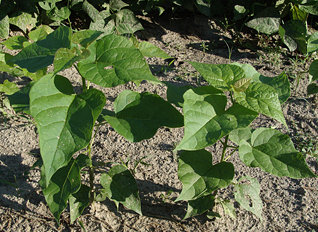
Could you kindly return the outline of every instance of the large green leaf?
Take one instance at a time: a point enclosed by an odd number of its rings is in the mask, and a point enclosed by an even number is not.
[[[115,115],[105,115],[104,118],[116,131],[130,141],[135,142],[151,138],[156,133],[157,129],[163,126],[172,127],[179,127],[183,126],[183,117],[174,107],[157,95],[146,93],[139,93],[127,90],[121,93],[114,102]]]
[[[188,206],[186,214],[184,218],[182,219],[185,219],[199,215],[200,215],[213,208],[213,207],[215,203],[215,197],[212,194],[198,198],[194,200],[189,200],[188,202]]]
[[[299,9],[301,9],[301,10],[313,15],[318,15],[318,1],[316,0],[307,0],[305,1],[301,1],[302,4],[299,5]]]
[[[11,50],[22,49],[23,47],[23,43],[29,40],[23,36],[15,36],[11,37],[5,41],[1,43],[4,45],[9,49]]]
[[[35,27],[36,23],[37,23],[37,19],[33,17],[30,13],[22,12],[20,12],[20,13],[12,17],[10,17],[10,24],[12,24],[18,27],[23,31],[25,32],[28,30],[30,30]]]
[[[138,48],[143,55],[143,56],[148,57],[158,57],[163,59],[167,59],[172,57],[170,56],[162,50],[151,43],[150,43],[146,41],[143,41],[138,44]]]
[[[10,28],[9,29],[10,24],[9,23],[9,16],[7,15],[3,15],[3,13],[0,13],[0,38],[7,38],[9,35],[9,30]]]
[[[216,88],[224,89],[226,90],[230,90],[231,86],[237,81],[245,77],[244,74],[244,70],[240,67],[236,65],[222,64],[210,64],[194,62],[189,62],[203,77],[209,84]]]
[[[283,26],[284,32],[286,33],[280,33],[285,36],[283,37],[283,41],[288,47],[292,45],[287,45],[294,42],[292,42],[293,40],[297,45],[297,49],[304,54],[307,54],[307,29],[306,22],[305,22],[298,20],[288,20]]]
[[[181,152],[179,159],[178,170],[178,176],[183,185],[182,191],[176,201],[184,200],[184,201],[197,199],[203,196],[206,196],[210,194],[215,190],[226,187],[230,184],[234,176],[234,167],[232,163],[224,162],[217,163],[216,165],[212,165],[212,154],[205,150],[199,150],[197,151],[185,151]]]
[[[102,92],[95,89],[91,89],[79,95],[73,94],[73,90],[70,82],[64,77],[47,75],[34,84],[30,92],[30,108],[31,114],[35,119],[39,132],[41,155],[45,167],[46,181],[48,183],[53,174],[62,167],[67,165],[73,154],[77,151],[87,146],[91,138],[93,126],[105,103],[105,98]]]
[[[124,37],[112,34],[104,37],[88,47],[91,53],[90,57],[78,63],[78,68],[81,75],[86,79],[94,83],[104,87],[112,87],[132,81],[148,80],[158,82],[158,81],[152,74],[141,52],[135,47],[131,41]]]
[[[59,222],[59,219],[62,212],[67,206],[67,202],[71,194],[76,193],[80,188],[81,184],[80,173],[80,169],[75,159],[72,158],[69,162],[68,165],[58,170],[51,178],[47,187],[43,189],[43,193],[45,197],[47,203],[52,213],[57,221]],[[46,173],[46,168],[44,168],[44,169]]]
[[[248,141],[241,140],[239,148],[239,154],[242,161],[247,165],[253,167],[259,167],[265,171],[277,176],[287,176],[292,178],[296,178],[315,177],[315,175],[308,167],[304,159],[303,155],[296,150],[290,138],[286,135],[276,130],[269,128],[259,128],[253,132],[250,144]]]
[[[281,105],[278,96],[278,94],[274,88],[268,85],[261,83],[256,82],[252,82],[244,92],[234,92],[235,101],[241,105],[249,109],[273,118],[277,120],[287,126],[283,113],[281,109]]]
[[[119,34],[132,34],[136,32],[136,31],[143,30],[143,28],[139,21],[138,20],[135,15],[131,10],[127,9],[122,9],[117,13],[115,18],[116,30]]]
[[[235,190],[234,194],[235,198],[236,201],[245,209],[251,212],[261,219],[262,219],[262,201],[259,195],[260,193],[260,185],[257,180],[257,179],[249,177],[250,176],[247,176],[240,178],[239,182],[248,180],[251,183],[247,183],[237,184],[234,186]]]
[[[47,35],[53,32],[53,29],[50,27],[46,25],[40,25],[40,26],[36,28],[36,29],[32,31],[28,34],[29,38],[35,42],[39,40],[41,40],[45,39]]]
[[[269,35],[278,32],[280,24],[280,16],[278,11],[274,8],[265,8],[260,14],[256,15],[253,19],[247,22],[246,25],[247,26],[254,29],[260,33],[264,33]]]
[[[113,201],[118,208],[119,202],[129,209],[130,209],[141,215],[142,214],[141,209],[141,204],[138,189],[136,182],[134,178],[130,172],[125,166],[121,165],[116,165],[111,168],[108,173],[101,174],[101,185],[104,187],[101,191],[101,196],[102,194],[101,200],[105,199],[106,197]]]
[[[284,72],[277,76],[273,77],[267,77],[262,75],[258,72],[255,69],[252,65],[248,64],[233,63],[233,65],[235,65],[240,66],[244,71],[246,79],[250,79],[255,82],[259,82],[259,81],[265,84],[272,86],[276,91],[278,95],[280,102],[281,103],[285,102],[290,96],[290,84],[287,76]]]
[[[48,66],[52,64],[54,59],[54,55],[56,51],[60,48],[70,48],[71,29],[67,27],[61,27],[56,30],[50,34],[44,39],[36,42],[26,47],[9,61],[18,65],[23,68],[26,68],[30,72],[35,72]]]
[[[318,32],[313,33],[315,34],[310,35],[307,42],[308,42],[307,47],[307,52],[310,53],[317,51],[318,51]]]
[[[185,127],[184,132],[184,136],[181,142],[176,148],[176,150],[196,150],[201,149],[213,144],[236,128],[245,127],[249,125],[258,115],[257,113],[237,104],[232,105],[229,109],[225,110],[227,100],[224,94],[220,91],[210,86],[206,87],[200,87],[196,89],[189,89],[184,95],[185,100],[183,105],[184,117],[184,123]]]
[[[288,79],[288,77],[284,72],[279,75],[274,77],[268,77],[261,75],[260,74],[259,80],[263,83],[272,86],[276,91],[278,95],[279,100],[281,104],[285,102],[290,96],[290,91],[291,93],[290,87],[290,83]]]

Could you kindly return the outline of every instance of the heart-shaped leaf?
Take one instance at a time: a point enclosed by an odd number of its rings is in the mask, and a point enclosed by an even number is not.
[[[247,89],[243,92],[234,92],[235,101],[241,105],[249,109],[273,118],[277,120],[287,126],[283,113],[281,109],[281,105],[279,100],[278,95],[274,88],[268,85],[262,83],[252,82]]]
[[[248,126],[257,116],[257,113],[237,104],[232,105],[229,109],[225,110],[227,100],[224,94],[220,91],[210,86],[206,87],[200,87],[196,89],[189,89],[184,95],[185,100],[183,105],[184,117],[184,123],[185,127],[184,132],[184,136],[181,142],[176,148],[176,150],[199,150],[215,143],[224,136],[234,129]]]
[[[79,190],[81,186],[80,173],[80,168],[77,164],[76,160],[72,158],[68,164],[68,165],[58,170],[52,177],[48,183],[50,183],[43,190],[44,195],[47,203],[52,213],[57,221],[58,223],[62,211],[66,208],[68,199],[71,194],[75,193]]]
[[[77,151],[87,146],[91,138],[93,126],[101,111],[105,103],[105,98],[102,92],[95,89],[91,89],[79,95],[74,95],[71,83],[64,77],[47,75],[34,84],[30,92],[30,108],[31,114],[35,119],[39,133],[41,155],[45,168],[46,182],[48,183],[53,174],[62,167],[67,165],[73,154]]]
[[[234,64],[232,65],[236,65],[240,67],[244,70],[245,76],[247,79],[251,79],[255,82],[261,82],[268,85],[272,86],[276,91],[278,95],[281,104],[285,102],[290,96],[290,84],[287,76],[284,72],[279,75],[275,77],[268,77],[264,76],[257,72],[253,66],[249,64],[232,63]]]
[[[227,187],[231,182],[234,176],[234,167],[232,163],[224,162],[217,163],[216,165],[212,165],[212,154],[205,150],[200,150],[196,151],[185,151],[181,152],[179,159],[178,172],[178,176],[183,185],[182,191],[176,201],[184,200],[184,201],[197,199],[203,196],[207,196],[217,189]]]
[[[71,29],[67,27],[61,27],[56,30],[50,34],[44,39],[36,42],[26,47],[19,53],[11,59],[9,61],[18,65],[23,68],[26,68],[30,72],[35,72],[38,70],[45,68],[53,63],[55,53],[58,49],[63,48],[70,48]]]
[[[199,215],[200,215],[213,208],[213,207],[215,203],[215,199],[213,195],[211,193],[210,195],[204,196],[194,200],[189,200],[188,202],[188,206],[186,214],[183,219],[185,219]]]
[[[248,141],[241,140],[239,148],[239,154],[242,161],[247,165],[253,167],[259,167],[265,171],[277,176],[287,176],[293,178],[299,178],[314,177],[316,176],[308,167],[302,154],[295,149],[290,137],[276,130],[269,128],[259,128],[253,132],[251,139],[251,143],[246,142]]]
[[[240,67],[236,65],[222,64],[209,64],[194,62],[189,62],[203,77],[209,84],[216,88],[218,88],[224,90],[230,90],[232,85],[239,80],[245,77],[244,72],[244,70]]]
[[[113,201],[118,208],[119,202],[129,209],[130,209],[141,215],[142,215],[141,208],[141,204],[138,189],[136,182],[134,178],[130,172],[125,166],[121,165],[116,165],[111,168],[108,173],[101,174],[101,185],[104,187],[101,191],[101,196],[102,194],[101,200],[105,199],[106,197]]]
[[[153,136],[160,127],[165,126],[174,128],[183,126],[183,116],[170,104],[157,95],[146,93],[139,93],[127,90],[121,93],[114,102],[115,115],[108,114],[103,116],[106,121],[120,134],[130,141],[136,142],[153,137]]]
[[[87,59],[83,60],[78,63],[78,69],[81,75],[86,79],[94,83],[104,87],[112,87],[132,81],[150,80],[149,81],[159,82],[152,74],[141,52],[135,47],[131,41],[124,37],[112,34],[106,36],[89,46],[88,48],[91,54]]]

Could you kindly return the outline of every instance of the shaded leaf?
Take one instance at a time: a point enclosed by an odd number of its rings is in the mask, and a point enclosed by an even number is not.
[[[298,178],[315,177],[315,174],[309,169],[303,156],[295,149],[293,144],[290,138],[286,135],[276,130],[269,128],[259,128],[254,131],[252,135],[251,142],[241,141],[239,147],[239,151],[240,159],[247,165],[251,167],[259,167],[265,171],[277,176],[287,176],[293,178]]]
[[[257,116],[257,113],[237,104],[233,104],[229,109],[225,110],[227,100],[224,94],[220,91],[212,87],[209,86],[205,87],[200,87],[196,89],[189,89],[184,95],[185,100],[183,105],[184,119],[184,123],[185,127],[184,132],[184,136],[181,142],[176,148],[176,150],[199,150],[215,143],[224,136],[234,129],[248,126]]]
[[[9,61],[18,65],[23,68],[25,68],[30,72],[35,72],[48,66],[53,63],[54,57],[55,52],[60,48],[70,48],[70,40],[71,32],[70,28],[66,27],[61,27],[56,30],[50,34],[43,40],[38,41],[26,47],[19,53],[11,59]]]
[[[178,170],[178,176],[183,185],[182,191],[176,201],[184,200],[184,201],[197,199],[203,196],[206,196],[212,194],[212,192],[220,188],[224,188],[228,186],[231,182],[234,176],[234,167],[232,163],[224,162],[217,163],[216,165],[212,165],[212,154],[205,150],[199,150],[197,151],[185,151],[181,152],[179,159]]]
[[[264,33],[270,35],[274,33],[278,32],[280,24],[280,16],[276,9],[268,7],[269,8],[266,8],[252,19],[245,24],[247,26],[254,29],[260,33]]]
[[[290,88],[290,83],[288,79],[288,77],[284,72],[279,75],[274,77],[268,77],[260,75],[259,80],[263,83],[272,86],[276,91],[278,95],[279,100],[281,104],[285,102],[290,96],[291,91]]]
[[[71,224],[74,223],[77,218],[83,213],[84,209],[88,207],[90,203],[90,189],[89,187],[85,185],[81,185],[81,188],[75,193],[71,195],[70,195],[69,199],[70,211]]]
[[[53,32],[53,29],[50,27],[46,25],[40,25],[40,26],[36,28],[36,29],[32,31],[28,34],[29,38],[35,42],[39,40],[41,40],[45,39],[47,35]]]
[[[56,73],[60,71],[68,68],[72,66],[76,61],[80,60],[81,57],[78,54],[76,47],[71,48],[73,49],[63,48],[58,49],[54,57],[54,62],[53,60],[54,68],[54,72]]]
[[[182,107],[184,102],[183,95],[186,91],[192,88],[191,86],[180,86],[173,83],[165,82],[163,83],[168,87],[167,90],[167,98],[168,102],[173,104],[178,107]]]
[[[199,215],[200,215],[213,208],[214,204],[215,204],[214,197],[211,193],[210,195],[204,196],[194,200],[189,200],[188,202],[188,206],[186,214],[183,219],[185,219]]]
[[[159,82],[152,74],[140,51],[134,47],[133,43],[124,37],[111,34],[104,37],[95,43],[91,44],[88,48],[91,54],[88,58],[79,62],[78,67],[80,74],[86,79],[94,83],[104,87],[112,87],[126,83],[130,81],[148,80],[151,81]]]
[[[179,127],[183,126],[183,117],[174,107],[157,95],[146,93],[139,93],[127,90],[125,90],[118,96],[114,103],[115,115],[108,114],[103,116],[106,121],[120,134],[130,141],[136,142],[153,137],[157,130],[162,126],[173,127]]]
[[[312,77],[312,81],[318,80],[318,60],[314,60],[310,66],[309,69],[309,73]]]
[[[39,133],[41,154],[45,168],[46,182],[48,183],[53,174],[59,169],[67,164],[75,152],[87,146],[91,138],[93,126],[105,103],[105,98],[102,92],[94,89],[91,89],[79,95],[74,95],[71,83],[65,78],[61,76],[55,76],[47,75],[35,83],[31,89],[30,94],[30,108],[31,114],[35,119]]]
[[[103,32],[91,30],[82,30],[77,32],[72,35],[72,42],[76,44],[79,44],[86,48],[99,37],[102,33]]]
[[[283,41],[290,49],[292,52],[294,48],[295,46],[295,42],[297,45],[297,49],[304,54],[307,54],[307,30],[306,23],[298,20],[288,20],[283,26],[282,24],[283,29],[280,29],[280,34],[283,40]]]
[[[28,40],[23,36],[15,36],[11,37],[5,41],[1,43],[4,45],[9,49],[11,50],[22,49],[23,47],[23,43]]]
[[[309,95],[313,94],[317,94],[318,92],[318,84],[316,83],[312,83],[308,85],[307,88],[307,94]]]
[[[134,178],[130,172],[125,166],[121,165],[116,165],[111,168],[108,173],[103,173],[101,176],[101,185],[104,187],[101,191],[102,198],[108,198],[113,201],[118,208],[120,202],[122,204],[127,208],[130,209],[141,215],[142,215],[141,208],[141,204],[138,189],[136,182]]]
[[[249,181],[249,183],[237,184],[234,187],[235,193],[234,191],[235,200],[245,209],[251,212],[256,215],[256,216],[262,220],[262,201],[259,195],[260,193],[260,185],[257,180],[257,179],[249,177],[250,176],[247,176],[240,178],[239,182],[247,180]]]
[[[57,221],[58,223],[62,211],[66,208],[68,199],[71,194],[75,193],[79,190],[81,185],[80,178],[80,170],[75,160],[71,159],[67,166],[63,167],[56,172],[52,177],[49,182],[46,182],[46,184],[49,183],[43,190],[44,195],[47,203],[52,213]],[[46,168],[45,169],[45,173],[47,173]],[[44,179],[48,180],[47,177]]]
[[[8,96],[9,101],[11,106],[15,111],[16,113],[20,112],[24,112],[28,114],[30,114],[29,109],[29,93],[33,83],[31,82],[26,86],[21,89],[17,92],[16,92],[12,95]]]

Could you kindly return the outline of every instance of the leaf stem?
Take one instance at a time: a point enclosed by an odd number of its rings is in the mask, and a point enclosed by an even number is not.
[[[92,147],[94,140],[95,137],[99,129],[99,126],[98,126],[95,131],[89,144],[87,148],[87,154],[89,158],[89,174],[90,192],[90,202],[91,204],[94,200],[94,168],[92,160]]]
[[[224,160],[225,161],[229,159],[234,153],[236,150],[235,148]]]
[[[223,145],[223,149],[221,159],[220,163],[221,162],[225,161],[224,160],[224,158],[226,150],[228,147],[227,142],[228,144],[229,135],[226,135],[225,138],[224,142],[222,143]]]

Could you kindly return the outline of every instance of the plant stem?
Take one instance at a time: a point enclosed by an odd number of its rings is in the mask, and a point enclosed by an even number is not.
[[[223,145],[223,149],[221,159],[220,163],[221,162],[225,161],[224,160],[224,158],[226,150],[228,147],[227,142],[228,144],[229,135],[225,136],[225,138],[224,143],[222,143]]]
[[[234,153],[236,150],[236,149],[232,151],[224,160],[225,161],[229,159]]]
[[[90,191],[90,202],[91,204],[94,200],[94,168],[92,160],[92,147],[94,140],[95,137],[99,129],[99,126],[97,126],[97,127],[88,146],[87,149],[87,154],[89,158],[89,173]]]

